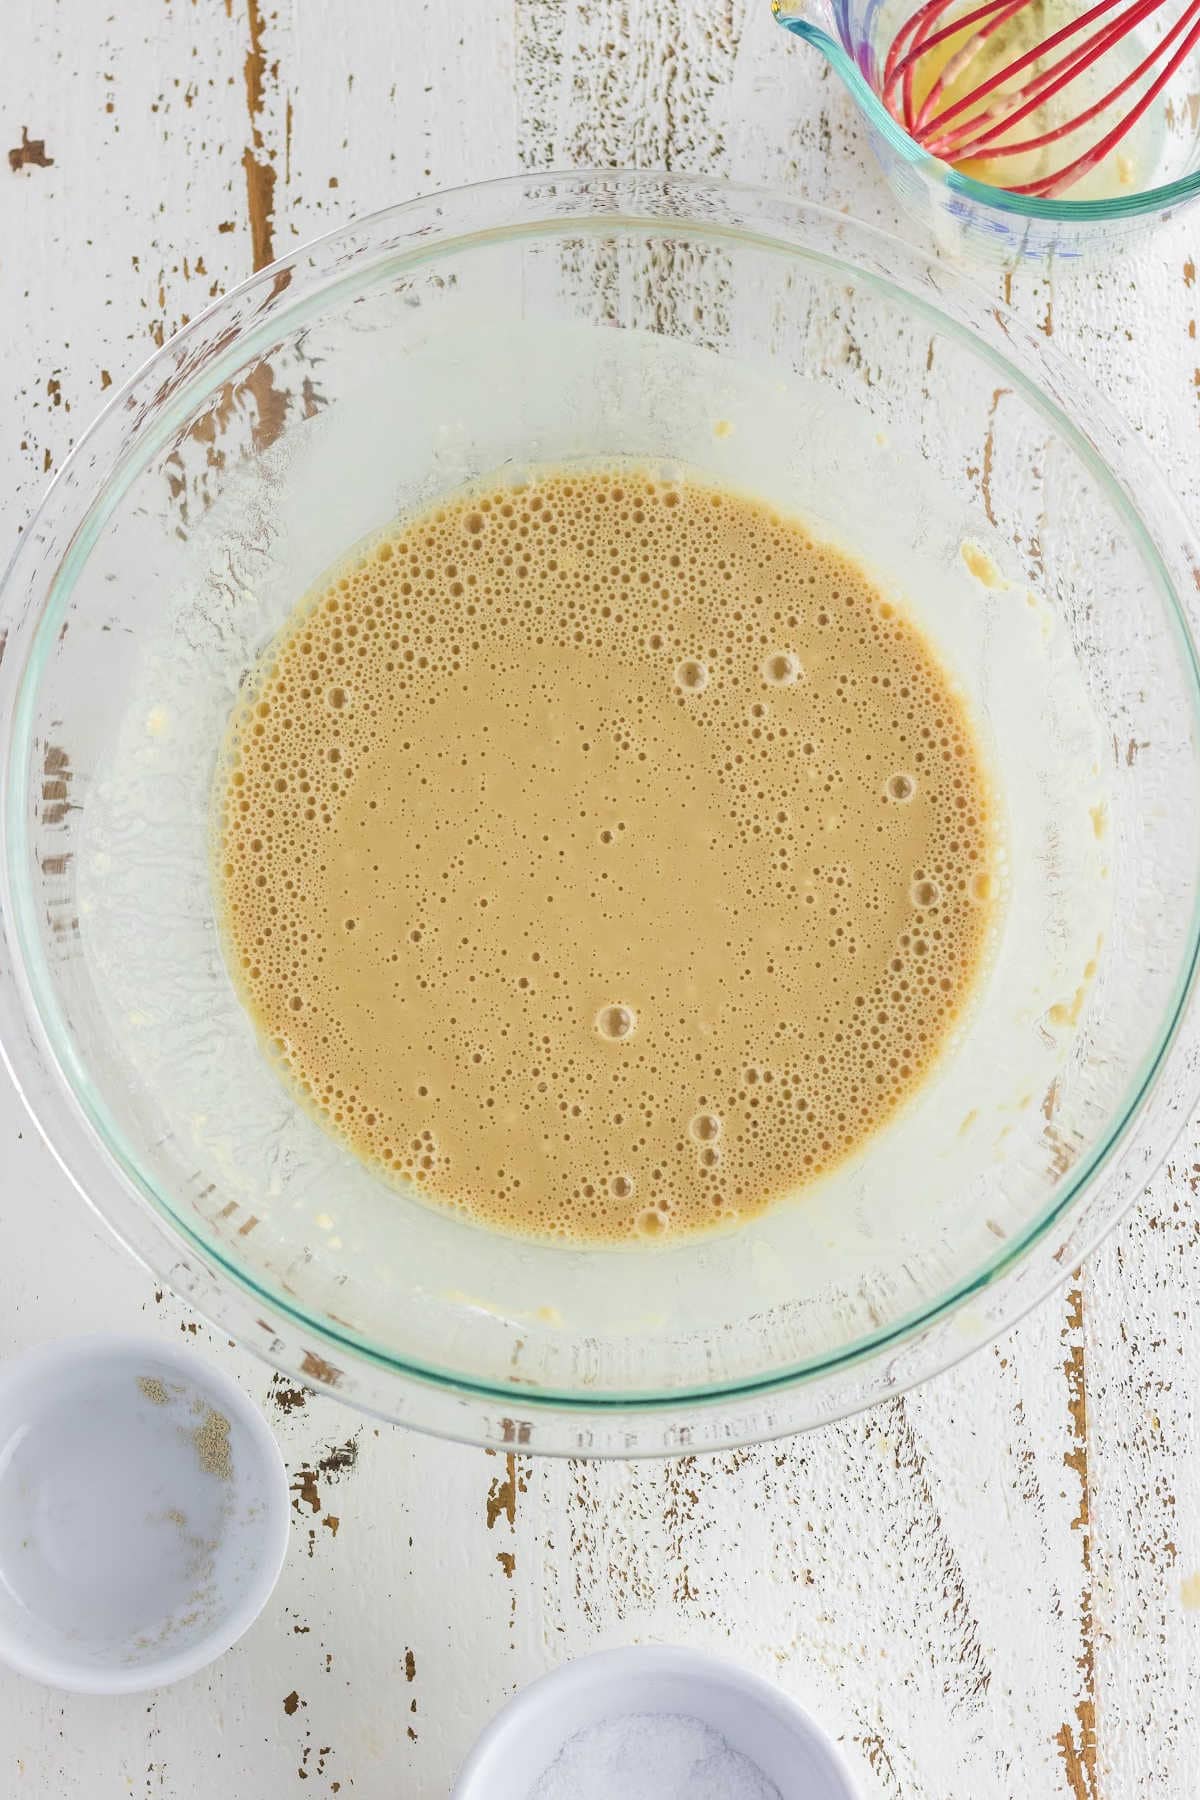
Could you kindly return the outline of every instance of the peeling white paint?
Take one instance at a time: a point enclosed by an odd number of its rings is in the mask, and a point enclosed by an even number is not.
[[[1200,1148],[1193,1133],[1138,1211],[1097,1255],[1072,1297],[1055,1298],[1001,1344],[907,1399],[806,1440],[673,1466],[530,1465],[362,1424],[336,1407],[301,1395],[189,1319],[102,1236],[3,1087],[0,1115],[7,1227],[0,1355],[69,1330],[140,1327],[187,1341],[232,1369],[265,1404],[293,1471],[295,1546],[274,1604],[219,1667],[161,1696],[101,1702],[55,1696],[0,1671],[0,1794],[58,1800],[93,1794],[243,1800],[257,1794],[440,1800],[474,1733],[514,1687],[565,1657],[602,1645],[650,1639],[705,1645],[762,1670],[809,1703],[849,1747],[871,1800],[1173,1800],[1192,1791],[1199,1760],[1200,1485],[1195,1455],[1200,1354]],[[511,0],[472,8],[425,0],[357,8],[335,29],[326,8],[133,0],[117,8],[14,0],[6,14],[5,148],[42,141],[45,160],[0,167],[0,374],[6,537],[10,544],[77,431],[161,338],[251,269],[246,149],[274,173],[269,230],[276,251],[391,200],[510,168],[640,161],[763,181],[903,230],[849,102],[818,58],[774,29],[763,0]],[[1186,217],[1158,230],[1130,260],[1092,270],[979,277],[1087,369],[1145,436],[1194,517],[1200,509],[1197,227]]]

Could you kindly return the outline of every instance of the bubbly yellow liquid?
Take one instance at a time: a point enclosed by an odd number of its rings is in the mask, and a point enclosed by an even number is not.
[[[621,469],[556,473],[448,500],[360,549],[297,613],[267,654],[234,718],[219,787],[219,884],[230,960],[247,1006],[297,1091],[367,1161],[500,1231],[586,1242],[693,1233],[758,1213],[852,1153],[924,1079],[981,968],[993,910],[991,802],[972,728],[931,647],[853,563],[765,505],[697,483]]]

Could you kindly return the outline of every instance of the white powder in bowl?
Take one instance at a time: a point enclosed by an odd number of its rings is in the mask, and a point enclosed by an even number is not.
[[[624,1714],[585,1728],[572,1736],[530,1789],[529,1800],[645,1800],[783,1800],[777,1787],[764,1776],[760,1768],[700,1720],[680,1714]]]

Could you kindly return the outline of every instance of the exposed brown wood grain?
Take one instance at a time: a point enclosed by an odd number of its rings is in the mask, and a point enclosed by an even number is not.
[[[510,1452],[504,1456],[505,1471],[504,1476],[494,1478],[490,1483],[486,1504],[487,1527],[492,1530],[502,1516],[506,1519],[510,1527],[515,1524],[518,1487],[518,1480],[515,1454]]]
[[[10,169],[15,173],[25,168],[34,167],[44,168],[53,166],[54,159],[45,154],[45,139],[30,139],[26,126],[21,126],[21,144],[9,149],[8,158]]]
[[[1001,399],[1011,391],[1007,388],[998,387],[993,392],[988,414],[988,421],[983,450],[980,477],[980,491],[987,519],[994,529],[997,522],[993,503],[992,484],[995,449],[995,435],[996,415]]]
[[[315,1381],[330,1387],[337,1387],[342,1379],[341,1371],[318,1354],[310,1350],[304,1350],[301,1359],[301,1371]]]
[[[293,1385],[284,1377],[277,1375],[272,1377],[269,1394],[269,1398],[281,1412],[288,1415],[305,1407],[311,1396],[311,1390]]]
[[[274,261],[274,205],[276,171],[266,152],[261,124],[266,66],[263,44],[263,17],[259,0],[246,0],[249,46],[244,65],[247,110],[250,126],[250,141],[244,149],[242,161],[245,175],[253,267],[256,272]]]
[[[1099,1800],[1097,1768],[1096,1673],[1091,1536],[1092,1531],[1083,1292],[1079,1275],[1067,1294],[1067,1316],[1063,1336],[1067,1354],[1064,1364],[1072,1442],[1063,1460],[1079,1483],[1079,1503],[1073,1527],[1080,1535],[1084,1581],[1080,1597],[1079,1696],[1076,1703],[1074,1723],[1065,1720],[1057,1736],[1072,1800]]]
[[[256,272],[269,265],[274,259],[273,224],[274,198],[276,174],[270,163],[263,160],[248,145],[243,154],[243,164],[246,180],[247,200],[251,237],[253,267]]]

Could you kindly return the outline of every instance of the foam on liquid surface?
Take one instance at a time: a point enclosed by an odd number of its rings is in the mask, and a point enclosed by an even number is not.
[[[990,800],[972,728],[930,645],[851,561],[766,506],[701,484],[622,470],[541,473],[522,485],[452,498],[359,550],[298,611],[266,656],[234,718],[219,787],[218,874],[230,964],[264,1039],[305,1101],[364,1158],[495,1229],[592,1242],[673,1236],[753,1215],[852,1153],[920,1083],[960,1013],[981,963],[994,909]]]

